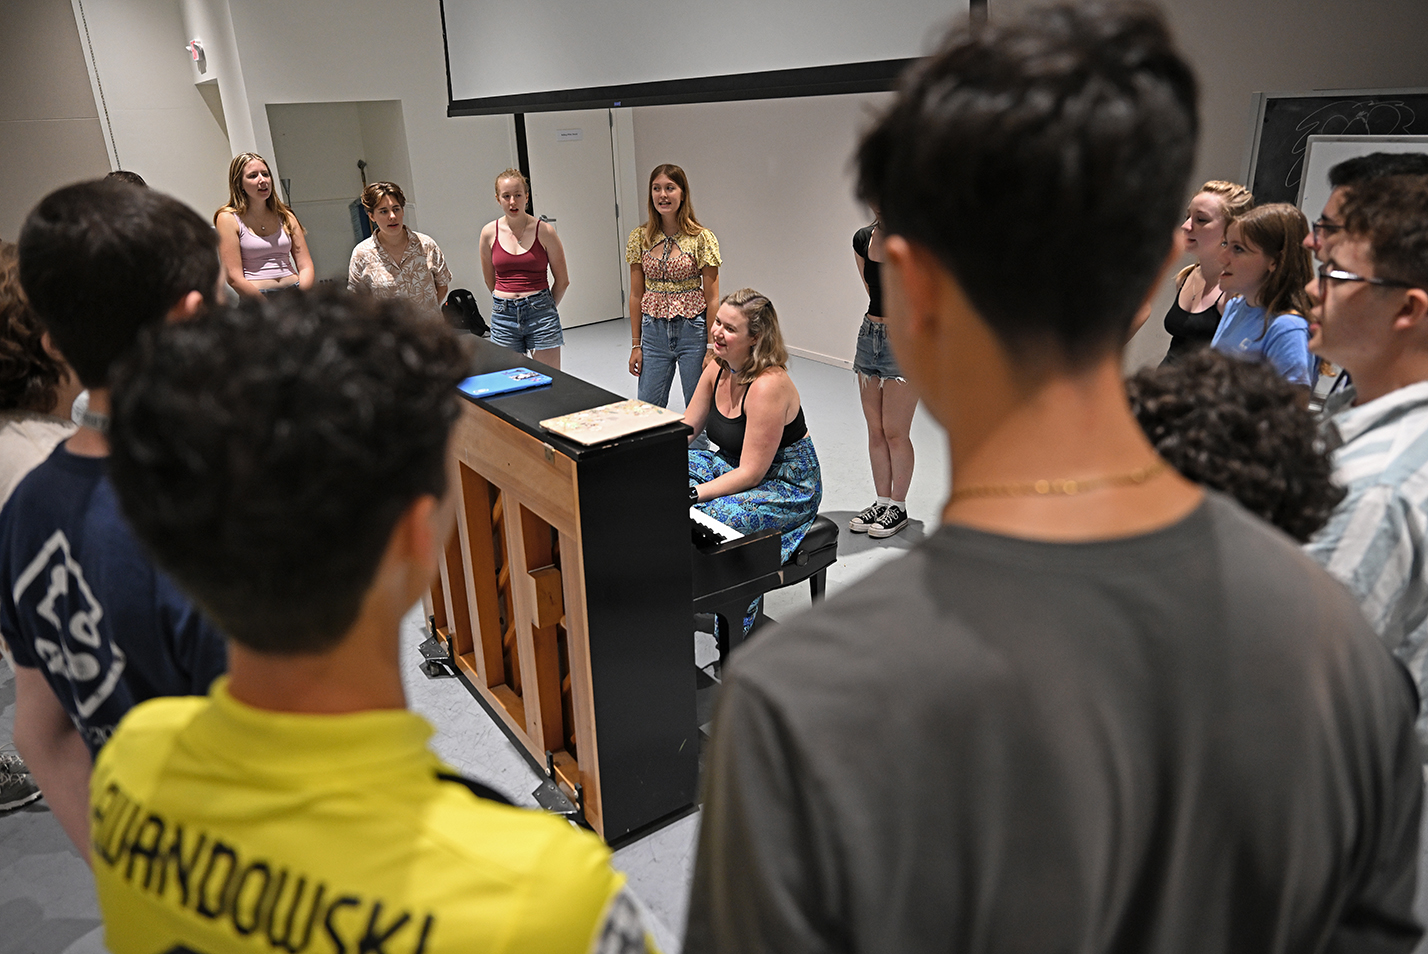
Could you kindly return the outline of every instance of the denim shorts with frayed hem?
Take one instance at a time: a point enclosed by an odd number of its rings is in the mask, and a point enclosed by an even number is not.
[[[563,345],[563,335],[557,310],[551,292],[547,289],[522,298],[508,299],[493,296],[492,317],[490,323],[490,339],[493,343],[522,352],[557,348]]]
[[[859,331],[853,369],[863,377],[900,381],[904,380],[887,338],[885,323],[865,317]]]

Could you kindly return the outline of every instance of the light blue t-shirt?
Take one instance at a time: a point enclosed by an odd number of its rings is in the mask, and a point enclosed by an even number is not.
[[[1241,295],[1230,301],[1212,339],[1211,348],[1245,360],[1267,360],[1289,382],[1312,387],[1316,377],[1316,362],[1311,355],[1308,346],[1308,321],[1300,315],[1289,313],[1277,315],[1270,322],[1267,331],[1264,324],[1265,309],[1249,305]]]

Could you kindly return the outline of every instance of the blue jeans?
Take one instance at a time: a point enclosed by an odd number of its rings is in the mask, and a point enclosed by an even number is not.
[[[563,345],[563,335],[552,293],[546,289],[523,298],[507,299],[493,296],[492,317],[490,323],[490,340],[497,344],[523,353],[531,351],[556,348]]]
[[[667,406],[676,368],[679,372],[686,407],[690,401],[701,375],[704,355],[707,347],[705,324],[705,314],[691,318],[656,319],[648,315],[642,315],[641,348],[642,360],[637,395],[640,400],[663,407]]]

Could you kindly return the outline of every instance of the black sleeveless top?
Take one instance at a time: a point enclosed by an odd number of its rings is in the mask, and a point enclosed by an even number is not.
[[[882,295],[880,271],[880,263],[870,259],[868,253],[874,226],[871,225],[857,231],[853,238],[853,247],[856,253],[864,262],[863,275],[868,287],[869,299],[867,314],[877,317],[884,317],[882,306]]]
[[[1162,364],[1174,364],[1189,353],[1209,346],[1222,316],[1214,304],[1204,311],[1195,313],[1189,312],[1179,305],[1179,296],[1183,288],[1182,282],[1164,319],[1164,328],[1173,336],[1170,345]],[[1222,291],[1215,300],[1216,305],[1224,295]]]
[[[743,405],[747,398],[747,388],[740,403],[739,414],[734,418],[725,417],[718,409],[717,402],[712,394],[710,410],[705,423],[708,438],[719,447],[721,453],[737,465],[740,459],[746,430],[747,420]],[[803,410],[800,406],[795,418],[784,427],[779,446],[780,450],[790,446],[803,437],[807,431]],[[724,370],[721,366],[714,383],[715,395]]]

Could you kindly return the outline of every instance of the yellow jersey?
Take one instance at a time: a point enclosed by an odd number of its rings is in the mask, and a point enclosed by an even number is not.
[[[92,859],[108,947],[113,954],[256,952],[386,952],[390,954],[437,954],[441,952],[641,952],[654,947],[602,841],[554,816],[476,797],[465,785],[439,776],[455,774],[426,747],[433,730],[423,718],[404,710],[380,710],[332,716],[268,712],[246,706],[229,695],[225,677],[204,697],[154,699],[130,710],[96,760],[91,785]]]

